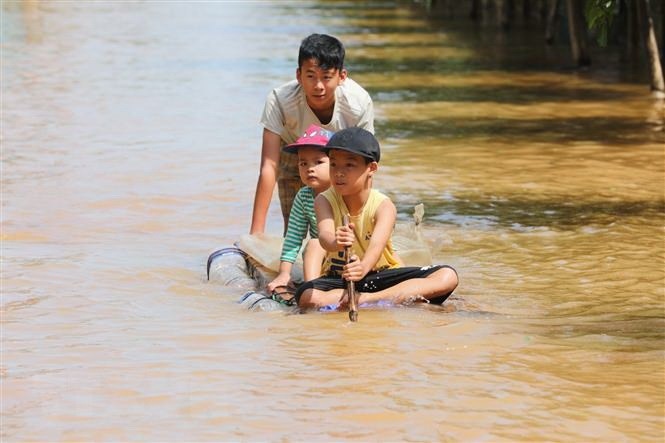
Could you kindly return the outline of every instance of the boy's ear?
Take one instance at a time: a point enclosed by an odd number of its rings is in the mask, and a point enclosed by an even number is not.
[[[347,70],[345,69],[341,69],[339,73],[340,78],[340,82],[342,82],[347,78],[348,74]]]
[[[299,84],[301,84],[301,70],[299,66],[296,70],[296,78]]]
[[[369,168],[369,176],[372,177],[374,173],[378,170],[378,163],[374,161],[368,164]]]

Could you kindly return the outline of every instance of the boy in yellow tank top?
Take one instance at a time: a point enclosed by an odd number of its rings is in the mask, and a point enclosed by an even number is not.
[[[390,199],[372,187],[372,177],[377,171],[380,158],[380,145],[371,132],[358,127],[353,127],[339,131],[333,135],[326,146],[330,160],[331,187],[317,196],[314,203],[319,233],[319,242],[327,252],[322,271],[323,276],[305,283],[297,289],[296,299],[300,308],[317,308],[348,303],[344,289],[348,280],[355,283],[359,304],[376,302],[384,300],[397,304],[418,300],[427,300],[433,303],[443,303],[458,285],[458,275],[451,266],[439,265],[420,267],[403,267],[394,252],[391,238],[396,219],[396,208]],[[345,246],[351,246],[352,252],[351,260],[347,265],[343,259]],[[346,227],[342,221],[347,213],[351,222]]]

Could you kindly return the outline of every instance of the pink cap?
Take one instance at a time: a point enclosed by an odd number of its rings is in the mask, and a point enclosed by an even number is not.
[[[288,145],[283,148],[284,151],[290,153],[296,153],[299,147],[304,147],[325,148],[326,145],[333,133],[316,125],[310,125],[302,136],[298,138],[296,142]]]

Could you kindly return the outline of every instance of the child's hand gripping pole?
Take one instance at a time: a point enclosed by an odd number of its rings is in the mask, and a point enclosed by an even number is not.
[[[348,280],[346,285],[349,299],[349,317],[350,321],[355,322],[357,321],[358,315],[357,299],[355,289],[355,282]],[[348,264],[351,258],[351,246],[345,246],[344,248],[345,262]],[[343,221],[344,225],[347,226],[349,225],[349,216],[344,214]]]

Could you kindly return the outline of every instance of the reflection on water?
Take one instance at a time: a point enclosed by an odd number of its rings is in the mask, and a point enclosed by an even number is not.
[[[390,3],[300,2],[300,3],[2,2],[2,439],[7,441],[98,440],[197,441],[264,440],[591,441],[661,441],[664,436],[665,181],[663,103],[651,100],[645,83],[630,82],[636,72],[623,72],[609,56],[588,72],[571,71],[566,46],[543,49],[523,42],[543,39],[524,30],[503,37],[443,21],[426,21],[412,11]],[[248,229],[260,140],[259,116],[268,90],[293,76],[298,43],[307,33],[331,32],[347,43],[349,73],[374,95],[377,111],[377,133],[385,151],[376,184],[395,199],[401,220],[408,218],[415,202],[426,203],[425,233],[437,260],[458,268],[462,284],[447,306],[361,310],[358,324],[348,324],[345,314],[282,315],[244,312],[235,302],[240,293],[204,282],[207,253],[232,243]],[[280,230],[279,208],[272,205],[269,229]]]

